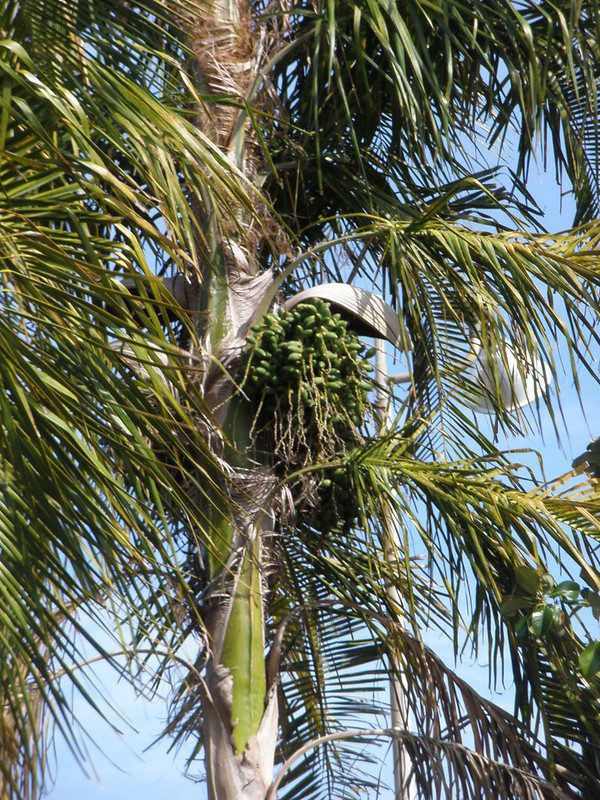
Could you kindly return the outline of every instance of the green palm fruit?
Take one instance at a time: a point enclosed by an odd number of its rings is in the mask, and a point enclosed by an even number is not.
[[[347,329],[339,314],[332,314],[328,304],[320,300],[298,304],[293,310],[266,315],[260,324],[253,325],[246,347],[245,375],[248,395],[260,401],[259,435],[272,436],[277,427],[297,417],[301,431],[299,457],[304,465],[307,457],[315,462],[324,455],[331,457],[350,446],[354,435],[358,436],[368,404],[368,392],[373,388],[367,377],[373,368],[368,359],[370,352]],[[322,476],[319,509],[308,511],[307,524],[319,531],[349,531],[359,512],[352,497],[352,480],[343,467]],[[294,470],[298,465],[292,458],[291,466]]]

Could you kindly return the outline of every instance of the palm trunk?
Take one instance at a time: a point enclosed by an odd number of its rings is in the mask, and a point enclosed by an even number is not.
[[[214,587],[204,617],[209,640],[210,658],[201,692],[204,727],[205,762],[210,800],[263,800],[272,778],[278,723],[276,686],[267,687],[264,656],[263,575],[265,539],[272,531],[272,517],[268,510],[268,497],[272,482],[242,457],[247,449],[251,415],[244,405],[235,399],[230,402],[224,428],[234,446],[227,459],[236,468],[236,477],[223,497],[222,507],[213,507],[216,550],[206,559],[208,579]]]
[[[264,586],[265,540],[272,531],[273,522],[267,501],[272,482],[249,454],[252,410],[232,395],[232,385],[219,368],[208,373],[204,395],[223,428],[230,445],[220,454],[232,471],[232,479],[219,502],[206,511],[213,521],[215,549],[204,559],[211,591],[204,617],[210,652],[205,678],[201,689],[205,759],[209,800],[263,800],[272,778],[278,727],[276,688],[266,684],[264,649]],[[261,236],[241,209],[231,209],[235,219],[220,224],[208,214],[202,223],[208,248],[206,263],[200,270],[200,315],[204,345],[230,372],[235,372],[246,333],[271,284],[271,275],[257,270],[256,256]],[[209,96],[226,96],[243,100],[257,75],[259,60],[257,37],[251,25],[249,3],[230,0],[199,2],[197,16],[188,20],[190,37],[196,57],[201,91]],[[251,182],[256,169],[255,147],[237,106],[209,103],[199,110],[198,125]]]

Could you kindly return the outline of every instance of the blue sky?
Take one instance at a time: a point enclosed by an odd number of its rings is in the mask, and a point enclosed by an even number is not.
[[[75,706],[83,728],[101,749],[90,746],[94,770],[89,764],[87,777],[58,736],[55,748],[55,784],[46,797],[50,800],[73,800],[84,797],[88,800],[159,800],[172,796],[180,800],[203,800],[206,796],[203,787],[182,777],[183,759],[167,754],[168,742],[164,742],[144,752],[160,731],[165,721],[165,705],[157,698],[152,702],[134,696],[125,682],[116,682],[114,672],[101,664],[95,671],[94,683],[101,685],[125,718],[121,726],[127,735],[121,737],[110,729],[86,703],[80,702]],[[542,428],[548,432],[543,439],[540,435],[498,443],[509,448],[533,448],[542,452],[547,476],[555,476],[567,470],[573,458],[584,450],[591,438],[600,434],[598,389],[589,376],[582,374],[582,393],[587,414],[585,418],[568,375],[561,382],[561,394],[567,429],[562,446],[558,446],[547,414],[542,411]],[[537,175],[530,177],[529,187],[545,212],[545,225],[550,230],[560,230],[568,226],[573,214],[573,203],[568,197],[562,204],[553,176]],[[481,692],[488,695],[487,672],[483,664],[467,663],[458,671]],[[430,639],[437,652],[452,662],[451,648],[446,641]],[[495,696],[496,701],[505,702],[507,697]],[[482,417],[482,426],[490,424]]]

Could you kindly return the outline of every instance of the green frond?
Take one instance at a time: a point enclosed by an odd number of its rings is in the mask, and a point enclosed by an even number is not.
[[[201,426],[215,427],[201,394],[202,357],[180,347],[196,337],[189,322],[152,276],[172,267],[197,273],[205,246],[193,206],[212,196],[211,210],[249,202],[244,182],[222,155],[178,110],[178,104],[95,59],[85,65],[85,91],[69,90],[50,65],[59,66],[61,53],[70,70],[79,50],[68,51],[72,29],[56,41],[52,59],[40,70],[41,30],[34,26],[45,3],[31,4],[33,39],[23,38],[36,58],[35,67],[20,41],[6,38],[1,46],[0,69],[3,77],[0,218],[1,291],[0,348],[2,483],[0,525],[2,620],[2,694],[5,719],[14,722],[10,740],[3,740],[2,771],[7,797],[37,791],[45,762],[39,725],[55,722],[77,752],[76,730],[69,714],[68,682],[93,703],[70,664],[79,653],[67,630],[74,630],[101,654],[105,651],[79,619],[79,608],[99,608],[109,596],[113,613],[129,615],[129,641],[147,641],[153,653],[165,642],[174,647],[186,635],[179,625],[190,589],[184,572],[189,546],[211,551],[213,533],[197,502],[204,497],[208,508],[224,502],[219,463],[209,450]],[[134,299],[120,278],[135,279],[139,290]],[[183,526],[194,531],[195,543],[179,536]],[[22,25],[20,8],[5,27]],[[58,18],[74,10],[55,2]]]
[[[464,743],[498,763],[512,764],[530,777],[559,778],[559,796],[574,797],[598,785],[598,778],[586,752],[598,746],[600,734],[592,688],[577,663],[586,643],[570,624],[566,607],[557,607],[549,563],[574,559],[592,581],[598,567],[591,539],[598,536],[598,494],[578,487],[569,495],[565,483],[524,492],[513,467],[501,456],[459,462],[421,462],[414,457],[408,429],[374,443],[350,456],[354,484],[364,510],[363,526],[349,533],[283,529],[276,540],[275,561],[284,564],[273,576],[272,624],[286,619],[283,643],[278,646],[283,714],[282,758],[315,739],[361,724],[372,715],[374,728],[386,709],[391,657],[401,678],[417,737]],[[436,624],[459,643],[488,653],[491,681],[502,680],[504,660],[510,663],[517,686],[517,717],[513,717],[482,698],[452,672],[421,641],[421,630]],[[309,750],[304,760],[297,762],[285,782],[290,797],[300,790],[309,798],[352,796],[350,766],[360,755],[332,740],[323,751]],[[443,796],[448,752],[417,756],[416,780],[422,797]],[[544,744],[531,733],[538,713],[543,721]],[[377,768],[364,763],[365,780],[377,782]],[[486,777],[477,777],[462,764],[474,786],[483,789]],[[540,626],[538,616],[546,608],[550,621]],[[497,785],[494,796],[505,796]]]
[[[556,349],[566,352],[576,386],[578,369],[585,369],[595,378],[594,354],[599,342],[595,325],[599,280],[597,253],[598,232],[596,223],[564,234],[533,234],[518,230],[492,231],[473,226],[456,211],[455,201],[464,192],[474,191],[494,202],[483,184],[468,178],[418,210],[398,205],[393,216],[360,215],[336,221],[343,229],[321,246],[319,256],[298,271],[301,280],[312,280],[322,270],[333,280],[346,279],[352,275],[355,262],[363,280],[372,280],[398,309],[414,343],[412,358],[412,413],[428,419],[435,414],[428,427],[458,441],[479,436],[477,423],[465,413],[477,392],[470,366],[476,358],[475,339],[491,365],[503,360],[508,345],[523,364],[547,363],[547,373],[533,371],[533,380],[543,390],[546,377],[557,379]],[[509,414],[497,399],[490,398],[501,424],[509,431],[527,423],[522,415]],[[553,418],[560,410],[560,394],[539,392],[541,404],[548,408]],[[528,414],[535,419],[535,406]],[[290,281],[288,292],[297,287]],[[361,261],[368,250],[368,261]]]
[[[352,161],[351,173],[365,179],[368,147],[383,161],[401,156],[420,176],[430,175],[441,161],[458,168],[472,148],[467,140],[475,135],[490,146],[501,145],[517,130],[518,173],[525,172],[537,145],[555,152],[558,167],[564,164],[577,192],[586,192],[586,181],[577,180],[579,166],[575,158],[583,145],[581,119],[594,120],[598,110],[594,63],[597,58],[596,3],[581,3],[577,10],[570,4],[514,3],[503,0],[459,3],[397,2],[348,2],[310,4],[299,2],[286,18],[285,39],[290,44],[274,67],[274,81],[287,113],[278,128],[286,138],[287,153],[305,153],[320,191],[324,187],[328,159],[337,160],[342,149]],[[296,176],[287,185],[291,191],[305,183],[303,164],[298,164]]]

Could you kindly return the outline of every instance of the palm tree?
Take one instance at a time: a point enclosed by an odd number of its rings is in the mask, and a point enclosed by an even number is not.
[[[593,798],[600,787],[599,645],[587,631],[587,612],[598,614],[598,483],[594,447],[558,482],[539,484],[482,434],[470,409],[482,394],[472,363],[488,362],[486,402],[501,429],[517,433],[537,424],[544,404],[560,430],[560,397],[549,394],[525,412],[501,386],[503,367],[541,391],[547,380],[540,359],[558,381],[554,349],[560,343],[575,382],[578,368],[592,371],[599,304],[598,9],[596,2],[321,0],[5,0],[1,5],[0,213],[2,265],[0,436],[3,482],[0,522],[0,672],[4,712],[0,738],[2,798],[34,798],[43,784],[48,728],[55,728],[82,754],[82,738],[70,711],[74,689],[109,715],[87,692],[80,674],[91,651],[135,680],[175,681],[167,734],[204,764],[210,800],[359,797],[374,786],[364,742],[388,737],[411,765],[414,791],[432,798]],[[422,643],[421,632],[432,625],[489,657],[492,681],[508,666],[516,684],[514,716],[480,696]],[[549,158],[576,193],[576,227],[560,235],[543,233],[524,181],[532,158]],[[364,333],[389,338],[410,360],[410,383],[396,386],[368,372],[373,355],[356,338]],[[379,694],[392,676],[411,712],[410,728],[381,726]],[[113,633],[116,647],[108,653],[93,634],[99,623]],[[181,645],[197,642],[197,660],[185,665]],[[386,309],[388,325],[373,323],[373,308]],[[309,287],[320,287],[306,303],[295,297]],[[376,433],[384,413],[394,424]],[[569,578],[556,583],[557,563]]]

